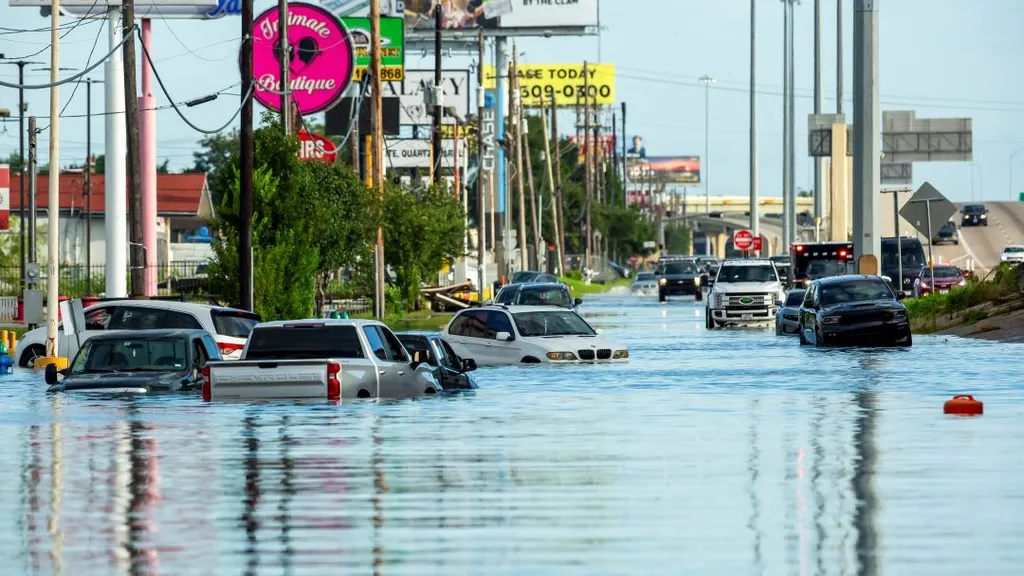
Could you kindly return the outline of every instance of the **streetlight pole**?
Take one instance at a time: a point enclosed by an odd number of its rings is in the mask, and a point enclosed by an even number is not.
[[[710,165],[709,158],[709,119],[710,85],[716,82],[716,79],[706,74],[699,79],[705,86],[705,146],[704,169],[705,203],[706,213],[710,213],[709,178],[709,169]]]
[[[1024,152],[1024,148],[1019,148],[1013,152],[1010,156],[1009,161],[1009,187],[1008,192],[1009,196],[1009,200],[1013,201],[1013,179],[1014,159],[1019,153]],[[973,181],[973,174],[972,176],[972,183]]]

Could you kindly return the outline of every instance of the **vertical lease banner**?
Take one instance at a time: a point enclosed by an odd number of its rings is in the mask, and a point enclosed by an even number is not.
[[[9,230],[10,226],[9,216],[10,214],[10,169],[8,165],[0,165],[0,230]]]

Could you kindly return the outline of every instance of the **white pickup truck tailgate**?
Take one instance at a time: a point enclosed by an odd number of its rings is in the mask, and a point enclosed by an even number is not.
[[[289,399],[308,398],[327,399],[327,360],[242,360],[227,362],[215,362],[210,364],[210,399],[264,399],[285,398]]]

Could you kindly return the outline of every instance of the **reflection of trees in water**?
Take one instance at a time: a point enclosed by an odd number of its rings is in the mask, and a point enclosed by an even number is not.
[[[752,532],[755,567],[754,573],[764,573],[763,544],[763,533],[759,526],[760,522],[760,500],[758,496],[757,487],[760,471],[759,429],[760,425],[760,399],[755,397],[751,403],[752,420],[749,431],[751,451],[747,460],[747,467],[750,474],[750,482],[748,486],[748,494],[750,498],[751,512],[747,527]]]
[[[856,465],[852,482],[853,490],[857,500],[853,523],[858,536],[856,548],[858,563],[858,575],[873,576],[878,573],[877,559],[878,547],[878,539],[875,524],[877,509],[877,499],[873,486],[874,472],[878,461],[874,441],[877,414],[875,393],[863,390],[856,394],[855,402],[859,410],[853,438],[853,446],[856,453]]]
[[[259,451],[260,441],[256,434],[258,429],[256,419],[252,414],[247,414],[243,419],[243,432],[245,483],[243,503],[243,510],[241,521],[246,533],[246,543],[244,551],[246,558],[246,574],[252,575],[257,573],[259,565],[258,533],[260,525],[256,513],[256,509],[260,499],[259,468]]]
[[[127,508],[126,522],[129,527],[129,538],[126,546],[131,558],[131,573],[159,573],[159,559],[156,546],[146,540],[158,531],[153,518],[156,505],[160,498],[157,440],[149,436],[149,427],[139,419],[137,406],[133,403],[128,411],[130,447],[129,457],[130,465],[130,502]]]

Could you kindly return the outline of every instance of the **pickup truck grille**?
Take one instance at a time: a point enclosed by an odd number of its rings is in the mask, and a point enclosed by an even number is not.
[[[769,302],[769,295],[762,293],[745,293],[731,294],[718,294],[716,303],[718,308],[736,308],[755,309],[767,307]]]

